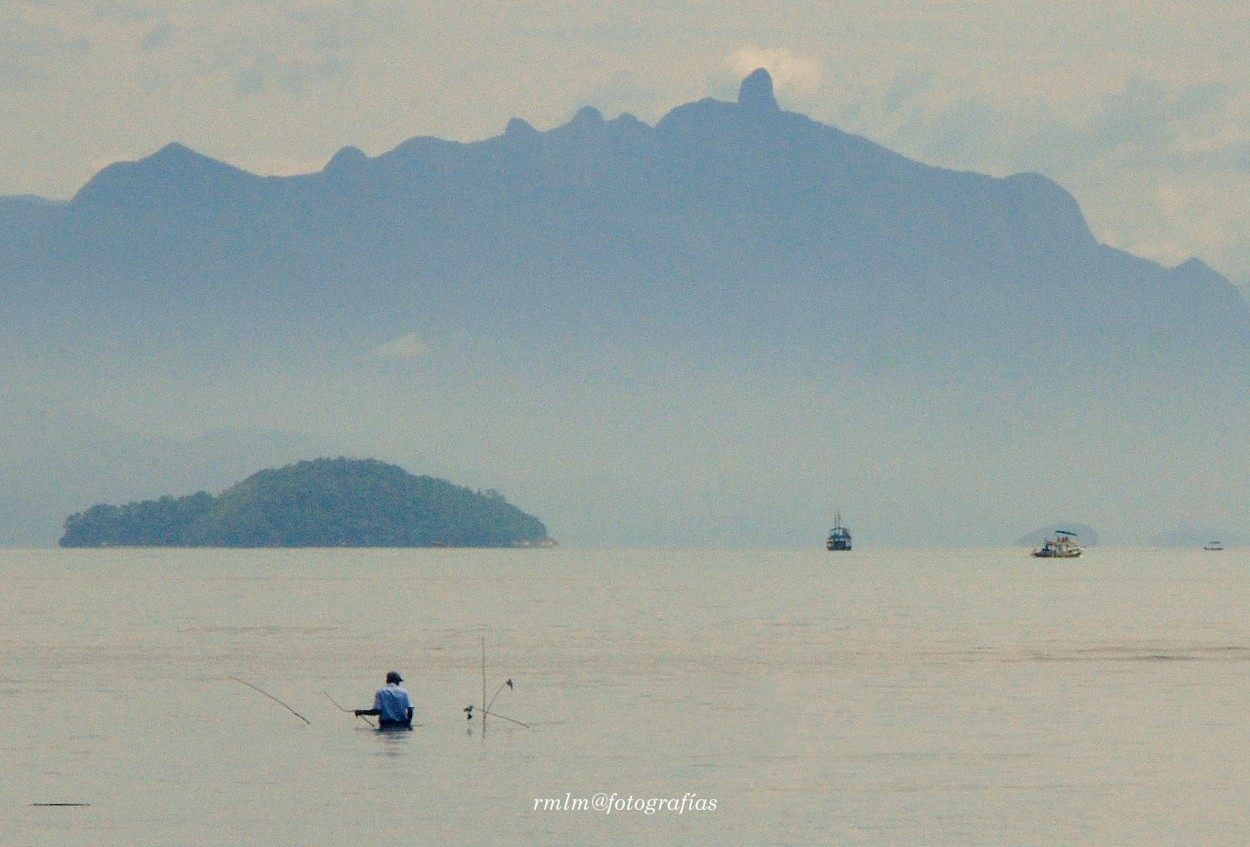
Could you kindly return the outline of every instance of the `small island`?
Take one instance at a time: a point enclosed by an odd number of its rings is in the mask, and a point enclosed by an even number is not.
[[[303,461],[281,468],[260,471],[214,497],[206,492],[116,506],[99,504],[67,518],[60,547],[469,547],[553,547],[543,523],[512,505],[494,490],[474,491],[430,476],[415,476],[398,467],[375,460],[337,459]]]

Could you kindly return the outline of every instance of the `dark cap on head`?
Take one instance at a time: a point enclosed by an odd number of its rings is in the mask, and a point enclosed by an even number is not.
[[[386,676],[386,683],[398,683],[403,681],[402,676],[398,672],[394,671],[389,671]]]

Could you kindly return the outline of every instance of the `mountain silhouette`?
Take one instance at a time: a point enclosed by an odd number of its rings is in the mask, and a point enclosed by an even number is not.
[[[254,426],[264,405],[289,401],[259,388],[275,367],[328,375],[308,351],[355,349],[359,362],[341,365],[342,383],[379,382],[367,405],[401,395],[460,437],[457,415],[497,415],[527,460],[514,478],[478,473],[525,496],[548,485],[594,488],[589,500],[645,502],[626,542],[687,504],[691,514],[653,538],[795,538],[794,503],[804,503],[816,532],[837,490],[859,490],[921,537],[926,527],[983,519],[976,483],[1011,504],[980,533],[1008,544],[1042,514],[1069,513],[1102,527],[1128,526],[1139,473],[1159,509],[1176,508],[1176,474],[1203,474],[1235,449],[1222,422],[1244,412],[1250,313],[1234,285],[1196,258],[1171,269],[1098,243],[1069,192],[1038,173],[996,177],[929,166],[780,106],[766,69],[745,78],[735,102],[706,99],[676,107],[652,127],[628,114],[608,120],[591,106],[547,132],[514,118],[500,136],[468,144],[418,136],[377,157],[345,146],[316,174],[262,178],[173,143],[141,161],[110,164],[66,203],[0,202],[0,289],[9,304],[0,325],[12,345],[70,350],[48,361],[64,374],[101,348],[126,357],[161,356],[188,379],[187,404],[201,403],[210,370],[253,397],[242,426]],[[366,350],[412,332],[447,354],[428,375],[456,402],[436,403],[394,374],[361,376]],[[647,422],[590,435],[579,463],[524,425],[542,411],[508,406],[547,392],[560,394],[560,422]],[[723,423],[705,434],[709,453],[697,470],[670,440],[693,439],[691,419]],[[666,493],[621,470],[621,462],[685,480]],[[580,505],[565,510],[577,525],[619,525],[612,517]],[[462,444],[447,475],[472,479],[477,453]],[[579,537],[558,519],[566,503],[539,504],[563,538]],[[328,444],[327,451],[376,454],[368,445]],[[1229,482],[1207,505],[1229,503],[1240,489]],[[1070,482],[1105,479],[1102,496]],[[828,476],[811,469],[848,454]],[[921,492],[908,502],[908,480],[918,474]],[[319,444],[334,428],[310,423]],[[483,396],[509,398],[496,406],[474,404]],[[456,450],[424,441],[420,453]],[[751,535],[774,520],[788,528]]]
[[[1052,337],[1056,309],[1075,316],[1057,327],[1137,343],[1155,334],[1160,315],[1174,313],[1181,297],[1209,335],[1244,339],[1247,312],[1233,285],[1195,260],[1170,270],[1097,244],[1069,193],[1036,173],[997,178],[930,167],[778,107],[766,70],[744,79],[737,103],[703,100],[676,108],[652,128],[626,115],[609,122],[588,106],[565,125],[542,134],[516,119],[502,136],[469,145],[417,137],[374,159],[346,147],[318,175],[260,178],[172,143],[143,161],[107,166],[29,241],[15,246],[8,267],[25,265],[36,279],[10,279],[23,291],[39,291],[51,275],[70,309],[87,302],[131,332],[156,317],[195,321],[204,302],[246,323],[250,316],[268,325],[285,315],[337,322],[380,308],[463,323],[535,317],[585,326],[690,332],[692,315],[723,317],[729,331],[777,333],[827,343],[830,317],[868,343],[887,333],[949,337],[949,321],[965,321],[964,338]]]

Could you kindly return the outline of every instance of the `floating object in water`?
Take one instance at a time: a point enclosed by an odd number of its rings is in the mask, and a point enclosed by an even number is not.
[[[1062,530],[1056,530],[1055,537],[1045,540],[1041,548],[1032,552],[1032,556],[1040,558],[1078,558],[1086,549],[1072,539],[1077,535],[1073,532]]]
[[[826,539],[826,549],[830,551],[849,551],[853,549],[851,533],[847,527],[842,524],[839,510],[835,517],[835,525],[830,531]]]

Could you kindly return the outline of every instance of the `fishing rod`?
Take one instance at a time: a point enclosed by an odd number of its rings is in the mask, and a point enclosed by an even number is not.
[[[528,729],[533,728],[529,725],[492,711],[493,703],[505,687],[514,691],[514,681],[510,678],[501,684],[488,701],[486,697],[486,679],[485,640],[483,635],[481,639],[481,654],[482,704],[478,711],[482,716],[482,729],[484,738],[486,729],[487,715],[500,718]],[[466,720],[472,720],[475,706],[471,704],[462,710],[466,715]]]
[[[511,678],[509,678],[499,687],[491,698],[486,704],[483,711],[489,713],[492,706],[495,700],[504,687],[506,687],[511,690],[514,688],[513,682]]]
[[[332,704],[341,711],[352,714],[366,723],[370,727],[375,729],[377,728],[369,718],[363,715],[356,714],[355,710],[349,709],[339,704],[330,696],[328,692],[323,691],[323,693]]]
[[[488,714],[491,716],[505,720],[513,723],[528,729],[532,729],[531,725],[518,721],[498,713],[491,712],[482,709],[477,710],[484,715]],[[474,707],[472,704],[462,710],[468,714],[468,719],[471,720]],[[485,722],[484,717],[482,722]]]
[[[231,676],[230,679],[248,687],[267,697],[282,706],[287,710],[300,719],[307,725],[311,726],[311,721],[290,706],[273,695],[254,685],[240,678]]]

